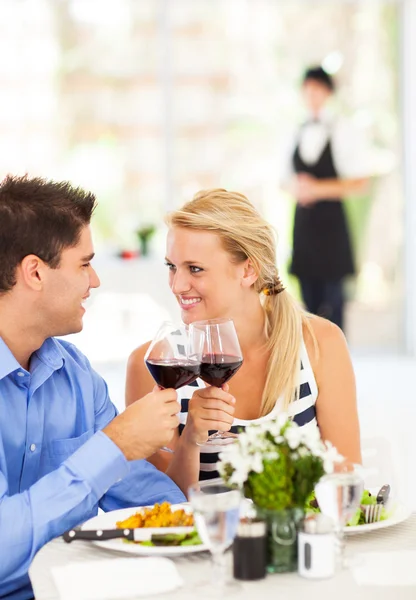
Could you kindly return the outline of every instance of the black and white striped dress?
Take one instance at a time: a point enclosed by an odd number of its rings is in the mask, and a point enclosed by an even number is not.
[[[301,427],[317,428],[316,411],[315,407],[318,391],[315,379],[305,345],[302,338],[300,357],[301,361],[300,374],[300,389],[299,398],[290,404],[287,410],[288,416]],[[206,480],[218,477],[218,472],[216,467],[218,460],[218,455],[221,449],[218,445],[210,444],[201,447],[200,462],[200,480]],[[193,383],[178,390],[178,397],[181,403],[179,433],[181,434],[186,424],[189,401],[196,389],[205,387],[203,381],[199,379]],[[257,419],[251,421],[239,419],[234,419],[230,432],[237,433],[250,423],[260,423],[274,418],[283,411],[283,398],[276,402],[275,406],[270,413]]]

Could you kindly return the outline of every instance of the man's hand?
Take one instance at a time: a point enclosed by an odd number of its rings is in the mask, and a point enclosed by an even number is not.
[[[120,449],[128,460],[135,460],[145,458],[150,456],[163,446],[167,445],[172,439],[175,431],[179,424],[177,414],[180,410],[176,391],[172,389],[161,390],[156,387],[152,392],[132,404],[122,413],[113,420],[103,431]]]
[[[235,409],[235,399],[232,395],[228,393],[228,386],[226,383],[222,389],[211,386],[201,389],[195,392],[190,400],[186,425],[182,435],[192,443],[204,443],[207,439],[209,430],[215,430],[228,431],[231,427],[233,422]]]

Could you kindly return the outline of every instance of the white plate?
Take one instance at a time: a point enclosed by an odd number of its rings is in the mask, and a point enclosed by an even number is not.
[[[386,508],[387,512],[391,515],[386,519],[378,522],[354,526],[349,526],[344,528],[344,532],[348,534],[362,534],[376,530],[396,525],[404,521],[412,515],[412,511],[402,503],[393,501],[390,506]]]
[[[205,544],[191,546],[157,546],[153,547],[132,543],[127,543],[120,539],[115,539],[103,542],[93,541],[91,543],[108,550],[121,552],[131,554],[151,556],[166,556],[181,555],[209,550]],[[126,519],[145,507],[133,507],[131,508],[121,509],[100,514],[85,522],[81,527],[83,529],[114,529],[116,526],[116,522]],[[183,509],[188,512],[191,512],[189,505],[182,504],[172,505],[172,510]]]

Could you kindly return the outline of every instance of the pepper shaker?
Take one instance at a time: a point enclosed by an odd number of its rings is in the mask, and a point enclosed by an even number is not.
[[[267,560],[266,555],[266,522],[256,519],[252,520],[246,519],[240,521],[234,541],[233,546],[233,570],[234,578],[239,580],[252,581],[264,578],[266,575]]]

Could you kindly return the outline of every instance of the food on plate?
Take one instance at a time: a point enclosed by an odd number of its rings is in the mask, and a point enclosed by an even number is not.
[[[141,545],[154,547],[157,546],[191,546],[203,544],[196,530],[193,531],[193,532],[185,534],[166,534],[160,535],[156,534],[152,535],[151,540],[149,541],[142,542]]]
[[[122,521],[116,522],[116,527],[120,529],[172,527],[194,527],[194,521],[193,515],[188,513],[183,509],[172,509],[171,504],[167,502],[160,504],[156,504],[151,508],[144,508]],[[196,530],[187,533],[163,534],[153,534],[150,540],[141,542],[136,542],[127,540],[123,540],[124,542],[138,544],[151,547],[160,546],[188,546],[199,545],[202,543]]]
[[[360,505],[353,517],[348,521],[347,526],[354,526],[366,524],[365,517],[365,509],[366,505],[377,504],[377,499],[376,495],[372,495],[369,490],[364,490],[361,499]],[[316,512],[320,512],[319,506],[315,496],[314,491],[308,500],[305,508],[307,513]],[[380,521],[386,520],[389,516],[389,515],[384,505],[381,512]]]
[[[151,508],[144,508],[122,521],[116,522],[116,527],[121,529],[128,528],[130,529],[135,528],[150,527],[154,528],[161,527],[186,527],[194,525],[193,515],[188,513],[183,509],[178,509],[172,510],[171,503],[164,502],[160,504],[156,504]]]

